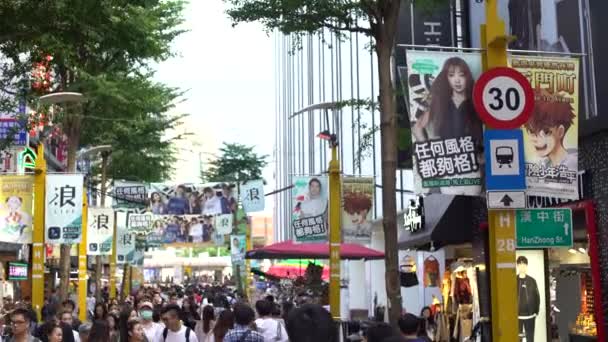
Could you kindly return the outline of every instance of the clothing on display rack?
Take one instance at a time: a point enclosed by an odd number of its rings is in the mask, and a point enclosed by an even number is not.
[[[440,265],[438,260],[432,255],[425,259],[423,264],[424,278],[424,287],[439,287],[440,277]]]
[[[453,338],[458,340],[460,342],[465,342],[470,336],[472,331],[473,323],[472,314],[473,308],[472,304],[459,304],[458,307]]]

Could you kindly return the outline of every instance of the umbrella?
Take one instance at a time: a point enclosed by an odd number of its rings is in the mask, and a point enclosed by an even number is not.
[[[323,267],[322,279],[326,280],[329,279],[329,267],[321,263],[310,260],[286,259],[272,266],[268,269],[267,273],[274,276],[282,278],[295,278],[304,275],[309,263],[315,264],[315,265]]]
[[[255,249],[246,252],[245,259],[290,259],[295,258],[324,259],[329,259],[329,243],[295,243],[290,240]],[[341,259],[354,260],[358,260],[362,259],[369,260],[373,260],[384,259],[384,253],[357,244],[345,243],[340,244],[340,255]]]

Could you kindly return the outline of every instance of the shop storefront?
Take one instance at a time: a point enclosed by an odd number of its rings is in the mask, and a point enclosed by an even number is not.
[[[599,298],[602,298],[602,289],[600,285],[600,266],[598,258],[596,220],[592,201],[578,201],[560,206],[571,208],[573,216],[573,248],[555,248],[536,250],[517,250],[518,293],[519,307],[518,317],[521,341],[606,341],[604,326],[597,322],[604,322]]]
[[[404,310],[418,315],[426,307],[430,308],[434,315],[437,328],[433,334],[436,341],[465,341],[471,334],[473,328],[481,318],[477,279],[479,268],[486,266],[473,264],[472,230],[471,226],[474,221],[472,215],[473,203],[471,197],[442,195],[430,195],[413,201],[404,215],[404,226],[400,235],[399,244],[400,276]]]

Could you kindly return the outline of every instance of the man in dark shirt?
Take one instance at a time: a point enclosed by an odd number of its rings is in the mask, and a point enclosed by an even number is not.
[[[517,263],[518,307],[519,330],[520,336],[525,336],[527,342],[534,342],[535,325],[535,321],[538,315],[540,307],[540,294],[535,279],[527,275],[528,259],[524,256],[519,256],[517,259]]]

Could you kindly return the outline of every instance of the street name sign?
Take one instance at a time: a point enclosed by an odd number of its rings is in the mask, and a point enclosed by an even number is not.
[[[516,231],[516,248],[529,249],[552,248],[557,247],[572,247],[573,243],[573,231],[572,210],[569,208],[545,208],[541,209],[525,209],[516,211],[516,221],[515,225]]]

